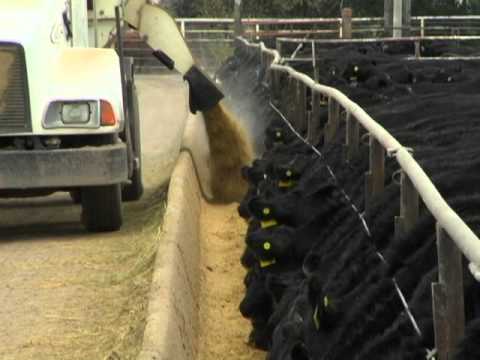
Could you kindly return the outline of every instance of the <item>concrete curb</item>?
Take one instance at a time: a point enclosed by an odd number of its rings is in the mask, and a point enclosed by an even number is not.
[[[161,232],[161,240],[156,259],[150,294],[148,313],[142,348],[137,360],[191,360],[196,358],[197,348],[197,337],[199,321],[198,316],[198,298],[200,281],[198,272],[200,256],[200,229],[201,195],[199,184],[191,157],[187,152],[181,152],[171,179],[168,195],[168,206]]]

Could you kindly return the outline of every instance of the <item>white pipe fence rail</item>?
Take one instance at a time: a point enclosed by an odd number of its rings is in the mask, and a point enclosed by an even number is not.
[[[413,36],[397,37],[375,38],[363,38],[347,39],[343,38],[333,39],[319,39],[297,38],[276,37],[276,49],[282,57],[283,55],[285,45],[290,44],[295,45],[298,50],[299,46],[306,44],[312,46],[312,52],[315,52],[316,45],[335,44],[341,45],[344,44],[365,44],[380,43],[384,44],[393,43],[413,43],[414,47],[413,53],[411,59],[429,59],[429,57],[423,57],[421,53],[422,43],[438,41],[447,42],[475,42],[477,45],[480,41],[480,36],[476,35],[472,36],[446,35],[442,36]],[[439,57],[435,59],[459,60],[463,58],[463,60],[476,60],[479,56],[467,56],[463,57],[453,56],[445,58]],[[290,60],[301,61],[312,61],[312,58],[297,58],[293,56],[290,56]]]
[[[281,36],[289,36],[302,35],[343,38],[342,23],[342,18],[301,18],[297,19],[289,18],[280,19],[268,18],[244,18],[242,23],[246,29],[245,35],[256,40]],[[410,32],[415,35],[421,36],[454,35],[480,35],[480,16],[421,16],[412,18]],[[234,19],[230,18],[177,18],[176,20],[180,27],[182,34],[193,42],[197,37],[208,34],[210,36],[223,37],[232,42],[234,37]],[[384,19],[379,17],[353,17],[352,21],[353,27],[353,37],[361,37],[365,35],[382,36],[384,32]]]
[[[340,129],[340,109],[346,112],[346,141],[347,155],[355,153],[359,145],[359,124],[368,132],[370,139],[370,168],[366,175],[366,206],[373,195],[381,194],[384,186],[384,169],[385,155],[396,159],[401,169],[400,215],[395,220],[395,232],[401,234],[412,229],[419,216],[419,196],[437,222],[437,239],[439,270],[439,282],[432,285],[433,308],[435,328],[435,337],[439,360],[446,360],[458,341],[463,335],[465,323],[463,292],[462,254],[468,259],[473,276],[480,282],[480,239],[475,234],[445,201],[430,179],[415,160],[410,149],[402,145],[384,128],[372,118],[358,105],[337,89],[319,84],[305,74],[301,73],[286,65],[284,60],[278,51],[266,48],[263,43],[253,44],[242,38],[237,38],[238,44],[258,56],[260,63],[266,70],[267,78],[274,100],[278,95],[281,77],[286,76],[294,83],[295,113],[300,115],[296,117],[295,125],[306,130],[307,138],[315,135],[311,129],[319,104],[328,98],[328,122],[325,126],[323,135],[327,144]],[[307,115],[306,92],[307,87],[311,90],[311,116]]]

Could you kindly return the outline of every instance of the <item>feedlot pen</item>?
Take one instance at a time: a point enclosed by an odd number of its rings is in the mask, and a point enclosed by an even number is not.
[[[389,109],[372,108],[385,119],[392,118],[391,122],[384,121],[406,139],[419,142],[418,160],[414,160],[413,151],[402,144],[360,107],[337,89],[314,82],[310,77],[287,66],[277,51],[268,49],[262,44],[253,44],[239,37],[236,42],[239,58],[251,65],[250,74],[258,83],[255,88],[256,96],[262,97],[262,86],[267,94],[263,99],[271,98],[270,106],[284,123],[282,127],[292,132],[308,146],[321,144],[318,148],[312,147],[314,153],[323,158],[322,150],[331,151],[327,155],[333,154],[335,143],[343,148],[333,160],[337,169],[341,160],[347,167],[356,166],[354,158],[366,148],[368,161],[363,196],[356,194],[354,200],[362,202],[354,204],[348,194],[344,193],[344,198],[351,204],[359,219],[364,222],[366,237],[371,237],[362,210],[369,211],[375,200],[381,197],[388,185],[391,193],[393,183],[399,182],[400,194],[399,212],[392,216],[395,238],[402,239],[419,225],[418,220],[427,213],[434,219],[432,229],[434,236],[436,222],[437,252],[431,251],[433,257],[438,256],[438,282],[433,281],[433,318],[435,333],[435,349],[428,348],[429,358],[446,359],[446,353],[451,355],[464,331],[463,275],[462,254],[466,257],[469,272],[468,283],[480,279],[478,268],[480,261],[480,241],[472,229],[479,230],[475,213],[463,215],[465,222],[450,207],[417,162],[418,161],[430,172],[434,167],[427,156],[428,146],[451,146],[451,142],[435,142],[436,136],[427,140],[416,139],[416,134],[410,136],[406,131],[402,133],[402,126],[408,128],[407,118],[402,122],[402,112]],[[453,199],[453,194],[461,195],[461,186],[455,187],[455,181],[450,184],[434,178],[435,184],[439,184],[444,192]],[[470,87],[462,86],[458,100],[476,93],[473,89],[477,78],[458,78],[458,82],[466,81]],[[229,63],[224,69],[226,74],[231,71],[236,82],[240,73],[247,76],[238,61]],[[414,317],[394,278],[393,282],[403,305],[403,312],[412,318],[412,327],[417,330]],[[454,160],[455,153],[468,152],[463,141],[455,142],[454,151],[444,156]],[[465,107],[458,106],[455,96],[449,109],[465,116],[465,124],[473,117],[461,112]],[[449,122],[449,115],[445,120],[461,140],[469,131]],[[349,79],[353,84],[362,81],[355,73],[359,70],[352,65],[352,74]],[[466,210],[457,206],[462,199],[458,198],[456,208],[459,213]],[[453,77],[444,79],[446,83],[457,82]],[[439,171],[448,171],[447,160]],[[476,122],[471,121],[473,131],[477,131]],[[381,262],[385,263],[382,253],[377,252]],[[340,341],[334,351],[342,351]],[[404,109],[415,104],[402,104]],[[419,92],[428,89],[419,85]],[[405,102],[413,102],[407,96]],[[405,87],[406,94],[412,91]],[[334,179],[336,174],[329,169]],[[396,164],[398,171],[393,172]],[[476,194],[475,187],[471,190]]]

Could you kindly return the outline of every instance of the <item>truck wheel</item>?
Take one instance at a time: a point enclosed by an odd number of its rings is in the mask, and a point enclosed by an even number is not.
[[[143,194],[144,190],[142,178],[142,163],[141,140],[140,122],[139,113],[138,97],[135,85],[131,84],[128,88],[127,94],[128,104],[128,122],[130,133],[130,138],[132,142],[132,147],[133,152],[132,156],[133,160],[133,169],[129,184],[123,187],[122,192],[122,201],[135,201],[140,199]]]
[[[122,215],[121,192],[121,185],[115,185],[88,187],[82,189],[82,221],[87,230],[91,232],[106,232],[119,230],[123,222]]]
[[[80,204],[81,202],[81,191],[79,190],[73,190],[69,192],[71,198],[74,204]]]

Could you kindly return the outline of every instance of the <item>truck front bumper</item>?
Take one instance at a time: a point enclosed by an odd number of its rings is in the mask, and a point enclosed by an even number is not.
[[[116,144],[114,145],[92,146],[82,148],[51,150],[14,150],[0,151],[0,189],[7,189],[16,190],[48,188],[53,189],[73,188],[85,186],[108,185],[128,182],[127,152],[125,144]]]

